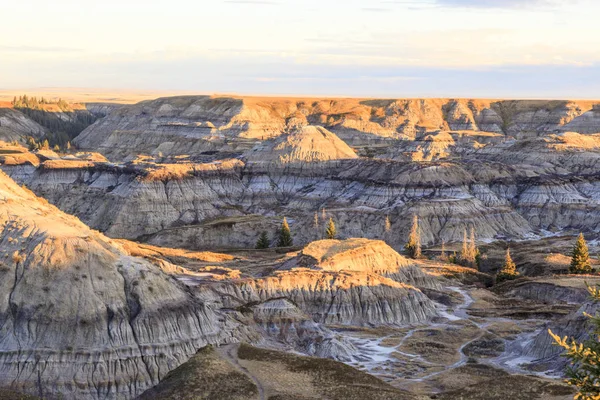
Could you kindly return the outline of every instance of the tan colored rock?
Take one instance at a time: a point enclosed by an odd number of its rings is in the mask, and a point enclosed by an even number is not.
[[[88,228],[76,218],[65,214],[11,181],[4,173],[0,173],[0,305],[0,386],[47,397],[61,396],[66,399],[131,398],[158,382],[169,370],[182,363],[199,348],[209,343],[232,340],[235,325],[225,328],[230,323],[190,294],[187,290],[147,260],[132,257],[119,245],[99,233]]]
[[[306,162],[314,162],[357,158],[356,153],[344,142],[335,135],[324,128],[315,126],[304,126],[286,134],[282,135],[272,140],[261,143],[251,150],[245,153],[245,157],[251,162],[266,162],[284,164]]]

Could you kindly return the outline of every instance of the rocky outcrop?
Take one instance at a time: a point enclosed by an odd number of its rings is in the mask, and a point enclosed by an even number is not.
[[[299,268],[306,268],[316,270],[334,272],[352,272],[374,274],[390,278],[397,282],[404,283],[424,288],[439,288],[439,282],[422,271],[413,260],[409,260],[399,254],[383,241],[360,238],[352,238],[345,240],[322,240],[313,242],[308,245],[295,257],[282,264],[281,270],[293,270]]]
[[[358,157],[354,151],[344,142],[335,135],[324,128],[315,126],[305,126],[295,129],[274,139],[263,142],[256,146],[251,150],[245,153],[245,157],[249,162],[260,163],[276,163],[281,164],[326,161],[344,159],[352,159]]]
[[[558,208],[547,214],[548,220],[526,217],[541,209],[550,210],[553,204],[545,201],[538,203],[533,195],[535,187],[547,192],[557,185],[557,180],[524,178],[522,183],[511,175],[515,168],[507,167],[503,170],[494,166],[486,176],[485,165],[469,165],[472,172],[454,163],[417,164],[377,160],[359,159],[291,166],[276,171],[252,166],[238,168],[238,164],[219,163],[210,171],[198,164],[192,173],[176,176],[165,173],[162,179],[143,179],[147,172],[131,167],[116,168],[104,165],[82,168],[41,168],[34,170],[20,166],[2,166],[10,175],[65,211],[79,216],[84,222],[114,237],[138,238],[164,246],[198,248],[248,247],[255,245],[257,234],[263,230],[272,232],[284,216],[288,217],[297,244],[307,243],[321,236],[327,220],[331,217],[335,219],[340,237],[357,237],[384,238],[396,248],[401,247],[413,214],[420,215],[423,243],[460,240],[464,227],[474,226],[480,239],[500,237],[523,237],[535,229],[547,229],[557,216],[558,229],[571,227],[570,221],[580,220],[592,229],[598,222],[591,210],[574,219],[562,218]],[[566,188],[581,198],[580,187],[587,190],[587,197],[595,196],[592,185],[578,184]],[[385,215],[390,217],[392,235],[385,232]],[[316,212],[319,226],[314,226]]]
[[[560,131],[580,115],[593,111],[594,102],[446,100],[320,100],[189,97],[161,99],[118,108],[79,136],[80,145],[119,159],[133,158],[137,153],[155,153],[154,159],[143,156],[122,164],[84,158],[81,162],[44,162],[35,170],[28,161],[5,163],[1,167],[15,179],[67,212],[79,216],[84,222],[110,236],[137,239],[168,247],[207,248],[230,248],[253,247],[260,232],[274,232],[284,216],[289,218],[296,245],[322,238],[327,219],[334,218],[340,236],[384,239],[396,249],[401,249],[413,214],[420,217],[423,245],[461,240],[464,228],[474,227],[478,240],[521,239],[561,232],[600,231],[598,178],[599,142],[597,135]],[[369,153],[376,158],[358,158],[349,144],[358,144],[360,155]],[[385,218],[391,221],[391,230],[386,233]]]
[[[224,307],[236,308],[249,304],[263,304],[274,299],[286,298],[318,323],[362,326],[367,325],[399,325],[424,321],[436,314],[435,304],[414,285],[440,287],[436,279],[426,274],[418,267],[402,257],[383,242],[360,239],[349,239],[344,241],[326,240],[312,243],[296,256],[286,261],[268,276],[236,282],[220,282],[213,287],[223,300]]]
[[[326,327],[316,322],[307,314],[303,312],[287,298],[275,298],[249,307],[252,312],[254,322],[265,332],[265,336],[271,338],[279,345],[283,344],[294,350],[308,355],[342,361],[350,361],[356,349],[351,342],[341,336],[336,334]]]
[[[0,140],[2,141],[11,142],[16,141],[21,143],[25,143],[27,137],[32,137],[35,139],[39,139],[47,132],[45,128],[35,122],[22,113],[11,108],[0,108]]]
[[[532,369],[553,371],[561,373],[568,363],[567,359],[561,356],[563,349],[555,344],[554,339],[548,334],[548,329],[561,337],[573,338],[579,341],[587,340],[592,328],[592,324],[586,315],[596,315],[599,306],[592,302],[586,287],[600,282],[597,278],[589,276],[584,278],[575,276],[554,276],[552,277],[543,277],[507,283],[497,289],[507,296],[553,305],[572,305],[572,312],[549,321],[541,328],[531,333],[527,333],[508,346],[509,350],[518,351],[522,357],[530,361]]]
[[[433,99],[366,100],[350,99],[292,99],[190,96],[157,99],[119,108],[83,132],[75,141],[82,149],[99,150],[116,161],[138,154],[156,154],[160,152],[166,155],[199,154],[209,151],[246,151],[254,142],[278,136],[290,129],[311,125],[321,126],[334,133],[351,146],[359,146],[377,143],[389,143],[389,139],[413,139],[420,134],[444,130],[463,130],[502,133],[514,136],[532,136],[564,130],[586,133],[600,133],[597,115],[597,104],[589,101],[556,101]]]
[[[192,295],[183,286],[146,260],[129,256],[121,247],[99,233],[91,230],[74,217],[68,216],[14,183],[0,172],[0,316],[0,385],[50,398],[96,399],[101,398],[131,398],[158,382],[168,371],[183,362],[199,348],[209,343],[232,341],[237,328],[233,321],[220,315],[208,305]]]

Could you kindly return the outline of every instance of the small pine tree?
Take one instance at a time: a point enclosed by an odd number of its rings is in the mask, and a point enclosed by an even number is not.
[[[449,258],[447,254],[446,253],[445,245],[445,241],[442,241],[441,248],[441,252],[439,258],[440,261],[447,262],[449,261]]]
[[[463,238],[461,250],[459,254],[459,258],[461,261],[465,261],[468,259],[469,255],[469,249],[466,229],[464,229],[463,232]]]
[[[72,146],[70,141],[68,141],[66,145],[66,149],[69,151],[70,151]]]
[[[266,231],[262,231],[256,244],[256,249],[265,249],[269,248],[270,244],[268,237],[268,235]]]
[[[50,148],[50,147],[49,143],[47,139],[45,139],[42,144],[41,149],[45,150],[49,150]]]
[[[515,279],[520,275],[516,269],[516,264],[514,263],[510,254],[510,249],[507,249],[505,257],[505,262],[501,269],[496,276],[496,281],[499,282]]]
[[[391,220],[390,222],[389,216],[386,216],[384,224],[384,230],[386,234],[389,234],[391,231]]]
[[[421,244],[419,227],[418,216],[414,214],[413,221],[407,244],[405,245],[405,249],[410,258],[417,259],[421,257]]]
[[[481,256],[477,248],[475,240],[475,233],[473,227],[470,232],[470,236],[471,237],[467,238],[467,232],[466,228],[463,232],[463,241],[460,256],[460,263],[464,266],[472,268],[476,268],[481,260]]]
[[[326,229],[325,234],[327,239],[335,239],[336,233],[337,233],[335,224],[332,218],[330,218]]]
[[[583,234],[581,232],[573,249],[571,263],[569,268],[569,272],[573,274],[588,274],[593,272],[590,261],[588,248]]]
[[[479,251],[476,245],[475,235],[475,231],[473,227],[472,227],[470,231],[469,246],[469,253],[475,261],[479,254]]]
[[[600,385],[598,385],[600,378],[600,339],[600,315],[593,316],[586,314],[593,324],[593,332],[589,334],[590,339],[582,343],[578,342],[573,338],[569,341],[566,336],[562,338],[557,335],[550,330],[547,330],[556,343],[558,345],[566,350],[564,356],[570,360],[571,368],[567,368],[567,383],[577,388],[578,392],[573,398],[583,400],[595,400],[600,399]],[[588,286],[588,290],[592,298],[596,303],[600,301],[600,286],[592,287]]]
[[[279,231],[279,237],[277,245],[277,247],[289,247],[293,245],[293,241],[290,229],[286,218],[284,218],[283,221],[282,225]]]
[[[458,264],[459,262],[459,257],[456,252],[452,252],[454,253],[448,257],[448,261],[453,264]]]

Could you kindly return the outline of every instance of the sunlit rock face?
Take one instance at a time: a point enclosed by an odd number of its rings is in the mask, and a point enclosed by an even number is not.
[[[353,159],[358,157],[354,151],[343,141],[335,135],[324,128],[315,126],[303,126],[292,130],[288,133],[280,136],[274,139],[263,142],[256,146],[251,150],[245,153],[245,158],[252,163],[271,163],[280,164],[303,163],[347,159]]]
[[[235,340],[236,325],[193,296],[177,282],[146,260],[129,256],[122,248],[101,234],[88,228],[76,218],[67,215],[15,184],[4,173],[0,173],[0,307],[0,386],[40,395],[45,398],[93,399],[100,398],[131,398],[158,382],[168,371],[183,362],[199,348],[207,344]]]
[[[587,101],[547,101],[439,99],[360,100],[356,99],[292,99],[189,96],[157,99],[119,108],[84,131],[75,141],[80,148],[100,150],[118,161],[138,154],[192,155],[210,151],[243,151],[251,148],[253,143],[275,137],[289,131],[308,125],[320,126],[330,131],[353,147],[377,143],[388,143],[395,139],[413,139],[424,132],[447,131],[476,131],[507,134],[514,136],[534,136],[555,131],[573,131],[587,134],[600,132],[600,126],[596,103]]]
[[[230,248],[253,247],[260,232],[267,231],[273,244],[275,231],[285,216],[289,220],[296,245],[322,238],[329,217],[336,221],[339,238],[364,237],[383,240],[400,250],[414,214],[420,218],[423,245],[461,240],[464,229],[475,228],[477,240],[521,239],[536,235],[573,231],[596,232],[600,227],[598,179],[599,138],[593,133],[598,106],[593,102],[429,99],[425,100],[273,99],[194,96],[158,99],[115,109],[83,132],[76,141],[82,148],[106,154],[111,162],[91,162],[85,165],[48,165],[44,162],[37,168],[26,162],[1,165],[7,173],[62,209],[112,237],[124,237],[172,247],[205,248]],[[140,153],[151,155],[155,164],[135,158]],[[113,161],[134,160],[122,165]],[[392,228],[386,231],[386,217]]]
[[[349,239],[344,241],[328,240],[313,242],[295,257],[287,261],[268,276],[232,283],[220,283],[216,292],[228,294],[224,306],[237,307],[241,304],[264,303],[272,299],[287,298],[301,310],[311,316],[312,320],[319,323],[366,326],[399,325],[424,321],[437,314],[434,303],[420,291],[418,287],[440,287],[438,279],[426,274],[417,266],[401,256],[383,242],[363,239]]]

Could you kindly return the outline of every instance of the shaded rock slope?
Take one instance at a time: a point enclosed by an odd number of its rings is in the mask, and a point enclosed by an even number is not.
[[[16,141],[21,143],[25,143],[27,137],[31,137],[39,139],[47,132],[45,128],[32,120],[24,114],[11,108],[2,108],[0,105],[0,140],[8,142]]]
[[[123,248],[101,234],[88,228],[76,218],[67,215],[18,186],[4,174],[0,175],[0,386],[39,395],[44,398],[131,398],[156,383],[170,370],[183,362],[199,348],[207,344],[234,340],[235,324],[195,297],[183,286],[146,260],[129,256]]]

